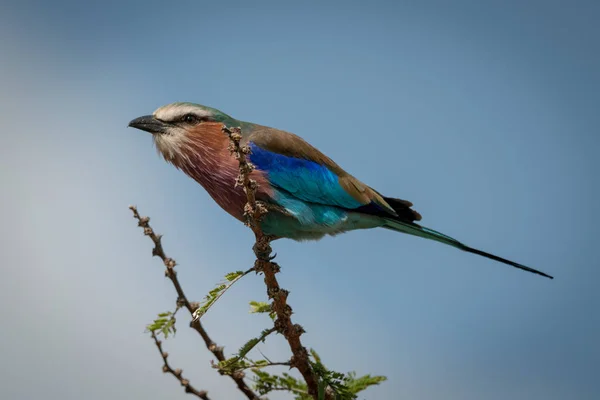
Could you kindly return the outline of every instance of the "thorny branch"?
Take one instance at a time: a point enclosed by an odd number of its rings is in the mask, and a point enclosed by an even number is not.
[[[165,275],[170,279],[174,286],[178,296],[177,303],[183,305],[193,317],[195,311],[199,308],[199,304],[188,300],[177,277],[175,269],[176,263],[174,259],[167,257],[162,246],[161,239],[162,236],[155,233],[149,224],[150,217],[141,217],[135,205],[129,207],[133,214],[134,218],[138,220],[138,226],[142,227],[146,236],[150,237],[154,244],[152,255],[160,257],[166,268]],[[218,346],[210,337],[198,319],[193,319],[190,324],[190,327],[197,331],[204,341],[206,346],[220,362],[226,360],[222,347]],[[246,397],[251,400],[260,400],[260,397],[248,386],[244,380],[245,373],[239,371],[230,375],[235,382],[239,390],[243,392]]]
[[[246,155],[250,154],[250,148],[246,146],[240,146],[241,137],[241,128],[230,128],[224,127],[223,131],[230,139],[229,149],[231,153],[239,162],[239,174],[236,185],[242,186],[247,198],[247,202],[244,208],[244,214],[247,219],[247,224],[255,234],[256,242],[253,248],[256,258],[254,267],[257,273],[263,272],[268,296],[273,302],[273,309],[276,314],[275,328],[282,334],[288,342],[293,355],[290,361],[290,366],[297,368],[303,377],[307,385],[309,395],[316,399],[318,395],[318,385],[316,376],[310,364],[308,352],[301,342],[300,337],[305,331],[299,324],[293,324],[291,319],[292,309],[287,303],[288,291],[279,287],[276,275],[280,269],[279,265],[273,261],[272,250],[270,243],[273,238],[266,235],[262,232],[259,222],[267,212],[266,206],[256,199],[257,183],[249,177],[254,167],[246,159]]]
[[[182,376],[182,369],[173,369],[169,364],[167,360],[168,355],[169,354],[162,349],[162,342],[159,340],[154,331],[152,331],[151,335],[155,343],[157,348],[160,353],[163,360],[163,369],[162,367],[164,373],[169,373],[179,380],[180,384],[185,388],[185,392],[193,395],[204,400],[210,400],[205,390],[199,391],[192,386],[189,381]]]

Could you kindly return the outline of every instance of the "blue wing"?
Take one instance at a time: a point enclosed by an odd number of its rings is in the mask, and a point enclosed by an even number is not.
[[[266,173],[266,177],[273,186],[287,192],[296,198],[308,202],[351,209],[355,209],[365,205],[354,198],[340,185],[338,176],[325,166],[309,160],[292,157],[276,153],[265,149],[250,141],[251,152],[249,159],[258,169]]]

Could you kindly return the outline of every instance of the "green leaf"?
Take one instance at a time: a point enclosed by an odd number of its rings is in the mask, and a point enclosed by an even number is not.
[[[315,362],[320,363],[321,363],[321,359],[317,352],[313,349],[309,349],[310,355],[314,358]]]
[[[193,316],[194,320],[201,318],[213,305],[235,282],[252,270],[252,269],[245,272],[241,271],[230,272],[225,275],[225,279],[226,283],[220,283],[208,293],[205,297],[199,308],[194,312]]]
[[[382,376],[374,376],[366,375],[356,379],[356,372],[351,372],[345,374],[329,370],[324,366],[320,357],[315,350],[310,349],[310,354],[314,361],[309,361],[313,370],[319,379],[319,388],[329,386],[334,391],[336,400],[351,400],[357,398],[357,393],[373,385],[376,385],[388,379]]]
[[[259,343],[265,341],[267,336],[276,331],[273,327],[262,331],[260,336],[256,338],[252,338],[243,345],[235,356],[229,359],[223,361],[218,364],[217,367],[221,372],[229,374],[236,370],[248,367],[248,364],[244,360],[249,352]]]
[[[260,395],[264,395],[274,390],[286,390],[296,395],[295,400],[312,400],[312,398],[308,396],[308,393],[306,384],[286,373],[282,373],[281,375],[273,375],[258,369],[254,369],[252,370],[255,375],[253,378],[254,388]]]
[[[310,354],[312,358],[310,362],[313,369],[318,378],[318,399],[324,399],[328,386],[335,394],[335,400],[349,400],[357,398],[357,393],[364,390],[370,386],[379,384],[387,379],[382,376],[377,376],[365,375],[357,378],[355,372],[351,372],[344,374],[329,370],[324,366],[320,357],[313,349],[310,349]],[[252,371],[254,374],[253,381],[255,389],[261,396],[275,390],[285,390],[294,394],[295,400],[313,400],[308,394],[306,384],[286,373],[279,375],[273,375],[254,367]]]
[[[253,362],[253,365],[257,368],[263,367],[269,365],[269,361],[267,360],[261,359],[263,360],[258,360]]]
[[[159,314],[158,313],[158,318],[146,327],[146,332],[157,332],[162,333],[166,340],[170,334],[174,335],[176,332],[175,321],[176,323],[175,314],[172,312],[164,312]]]
[[[266,329],[262,331],[260,337],[251,339],[242,346],[238,352],[237,357],[243,358],[259,343],[265,341],[267,336],[274,332],[274,328],[269,328],[271,329]]]
[[[227,359],[222,361],[217,364],[216,368],[223,374],[230,375],[234,372],[248,367],[248,363],[244,360],[236,356]]]
[[[272,309],[271,303],[265,302],[251,301],[249,302],[250,306],[250,313],[269,313],[269,317],[273,320],[275,320],[276,316],[276,314]]]
[[[318,388],[318,400],[325,400],[325,395],[326,383],[323,381],[319,381]]]
[[[230,282],[244,275],[244,272],[242,271],[237,271],[228,273],[225,275],[225,279],[229,282]]]
[[[249,302],[250,306],[250,313],[265,313],[270,312],[272,311],[270,303],[266,302],[251,301]]]
[[[352,393],[356,394],[366,389],[370,386],[378,385],[380,383],[388,379],[384,376],[377,376],[365,375],[356,379],[356,372],[352,372],[348,374],[347,386]]]

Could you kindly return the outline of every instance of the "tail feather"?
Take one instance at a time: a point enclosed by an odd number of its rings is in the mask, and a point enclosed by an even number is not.
[[[446,244],[464,251],[482,256],[514,267],[523,270],[543,276],[552,279],[553,277],[542,272],[526,266],[491,254],[465,245],[453,238],[436,231],[411,222],[407,222],[389,219],[386,220],[385,228],[436,241]]]

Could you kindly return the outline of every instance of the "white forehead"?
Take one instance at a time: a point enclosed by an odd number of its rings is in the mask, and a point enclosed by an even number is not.
[[[170,121],[189,113],[192,113],[200,117],[208,117],[212,115],[210,111],[199,107],[192,104],[188,104],[174,103],[159,108],[155,111],[153,115],[158,119],[165,121]]]

